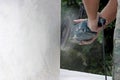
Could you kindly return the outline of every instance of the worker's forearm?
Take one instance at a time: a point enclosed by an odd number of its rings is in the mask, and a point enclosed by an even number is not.
[[[86,10],[87,14],[89,20],[96,20],[97,18],[97,14],[99,6],[99,0],[82,0]]]
[[[117,8],[117,0],[110,0],[105,8],[101,11],[100,15],[107,20],[107,21],[106,25],[110,23],[116,18]]]

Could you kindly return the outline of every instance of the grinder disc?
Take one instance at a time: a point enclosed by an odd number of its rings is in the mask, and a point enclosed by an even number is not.
[[[66,17],[66,22],[62,25],[61,30],[61,49],[65,49],[64,48],[67,43],[68,42],[71,31],[71,26],[72,28],[73,23],[70,18],[71,17]]]

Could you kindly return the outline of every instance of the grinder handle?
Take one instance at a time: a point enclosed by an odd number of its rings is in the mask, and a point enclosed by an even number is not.
[[[107,20],[101,17],[99,17],[98,23],[98,27],[103,27],[101,26],[105,25],[106,21]]]

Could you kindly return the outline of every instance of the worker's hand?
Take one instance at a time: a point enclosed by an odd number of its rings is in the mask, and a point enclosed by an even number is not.
[[[95,19],[89,19],[88,17],[87,21],[88,19],[88,24],[87,24],[91,31],[96,32],[100,31],[99,30],[98,23],[99,17],[102,15],[99,13],[97,13],[97,15]],[[80,20],[79,19],[79,21],[80,21]]]
[[[94,20],[89,20],[88,18],[88,23],[87,24],[91,31],[96,32],[98,32],[98,18]]]
[[[90,44],[94,42],[98,36],[98,34],[101,30],[101,27],[96,26],[96,29],[93,31],[98,33],[97,34],[93,39],[85,41],[81,41],[79,44],[81,45],[85,45]],[[79,20],[74,20],[75,23],[79,23],[88,19],[77,19]]]
[[[98,33],[95,37],[90,40],[84,41],[82,41],[78,44],[81,45],[86,45],[90,44],[94,42],[98,36]]]

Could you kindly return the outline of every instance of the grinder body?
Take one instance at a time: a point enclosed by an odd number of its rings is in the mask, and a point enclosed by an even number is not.
[[[70,40],[70,41],[74,43],[79,43],[81,41],[87,41],[93,39],[97,34],[97,32],[91,31],[87,24],[88,22],[88,20],[81,22],[77,24],[76,24],[72,27],[71,27],[70,31],[71,29],[70,34],[69,38]],[[98,27],[103,27],[101,26],[105,25],[106,21],[104,18],[99,17],[98,23]]]

